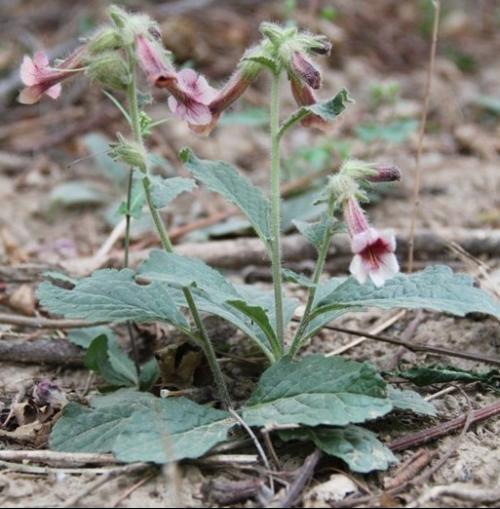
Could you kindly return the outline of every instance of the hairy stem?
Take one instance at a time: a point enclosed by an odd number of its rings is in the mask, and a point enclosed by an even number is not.
[[[279,93],[280,75],[277,73],[273,75],[271,91],[270,112],[270,127],[272,144],[271,149],[271,219],[270,223],[271,233],[271,251],[272,273],[274,289],[276,324],[276,331],[282,355],[284,351],[284,328],[282,283],[281,264],[281,248],[280,241],[281,227],[280,204],[281,199],[280,190],[280,147],[279,124]]]
[[[318,254],[312,280],[313,285],[309,290],[305,310],[289,351],[290,356],[295,355],[302,345],[302,341],[303,335],[310,321],[310,314],[313,304],[321,274],[322,274],[326,258],[333,234],[332,229],[328,226],[325,230],[321,245]],[[333,216],[335,203],[333,197],[330,197],[328,202],[327,215],[329,221]]]
[[[191,292],[189,288],[183,288],[183,293],[189,309],[195,323],[200,342],[210,367],[220,396],[225,407],[229,408],[232,406],[228,390],[221,370],[216,357],[214,349],[202,320]],[[144,141],[140,126],[140,114],[137,99],[137,90],[135,68],[135,59],[131,47],[128,51],[128,59],[130,67],[131,79],[129,86],[129,112],[135,141],[144,147]],[[151,193],[151,181],[149,175],[149,165],[147,165],[147,171],[143,179],[143,186],[149,210],[159,236],[163,248],[166,252],[173,253],[173,246],[160,214],[154,206]]]

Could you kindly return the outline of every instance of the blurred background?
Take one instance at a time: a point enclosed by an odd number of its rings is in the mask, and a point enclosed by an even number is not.
[[[292,218],[308,219],[314,197],[326,174],[347,157],[397,163],[405,176],[402,184],[374,196],[373,219],[376,224],[402,230],[409,229],[415,153],[429,53],[434,9],[431,0],[274,0],[177,0],[164,2],[146,1],[116,2],[131,10],[142,10],[160,22],[165,46],[173,52],[177,66],[192,66],[206,75],[214,86],[220,86],[230,76],[243,52],[259,38],[258,27],[261,20],[270,20],[324,34],[334,43],[331,56],[317,59],[323,70],[324,84],[318,95],[325,100],[345,86],[356,101],[328,135],[296,128],[284,142],[284,180],[293,183],[285,207],[285,228],[290,228]],[[126,127],[109,100],[82,76],[67,82],[58,101],[45,98],[31,108],[15,103],[20,84],[18,70],[22,56],[43,48],[53,58],[62,57],[104,21],[108,1],[2,0],[0,4],[0,111],[0,261],[5,264],[40,261],[46,264],[61,264],[93,255],[119,219],[116,208],[123,199],[126,171],[107,157],[105,149],[116,131],[126,132]],[[422,158],[423,182],[418,227],[494,228],[500,224],[498,157],[499,150],[500,80],[500,2],[495,0],[446,0],[442,6],[436,66]],[[187,144],[204,157],[224,159],[236,164],[257,184],[268,187],[268,81],[264,75],[227,114],[210,138],[197,137],[181,122],[170,119],[158,128],[148,142],[157,154],[156,171],[166,175],[182,174],[176,153]],[[225,217],[225,205],[199,189],[196,199],[181,199],[165,214],[176,242],[224,237],[246,233],[246,225],[239,217]],[[140,219],[134,223],[134,248],[145,248],[157,243],[148,223]],[[155,120],[170,118],[164,93],[157,90],[148,111]],[[293,110],[294,104],[285,79],[283,85],[283,115]]]

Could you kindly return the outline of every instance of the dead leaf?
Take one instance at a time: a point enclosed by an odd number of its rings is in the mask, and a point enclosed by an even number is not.
[[[340,474],[333,474],[328,481],[317,485],[308,492],[304,497],[304,507],[309,508],[318,508],[329,507],[331,503],[341,501],[349,495],[354,494],[358,492],[358,488],[354,482],[347,476]]]
[[[9,298],[8,302],[8,306],[14,310],[18,311],[23,314],[29,316],[33,315],[36,309],[35,302],[35,298],[33,290],[31,286],[27,284],[24,284],[17,288],[14,292]]]

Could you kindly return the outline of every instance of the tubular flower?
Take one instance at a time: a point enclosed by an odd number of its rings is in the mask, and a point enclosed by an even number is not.
[[[293,96],[296,102],[300,106],[309,106],[316,103],[317,100],[313,91],[309,85],[301,83],[300,81],[293,76],[289,76],[290,83]],[[317,115],[311,113],[301,120],[301,124],[305,127],[310,127],[318,129],[326,133],[331,131],[332,127],[328,122]]]
[[[173,69],[168,63],[165,57],[163,49],[155,42],[141,34],[136,37],[136,52],[138,63],[146,75],[149,82],[153,85],[162,88],[165,83],[175,79],[175,73]]]
[[[48,58],[44,52],[40,51],[36,52],[33,58],[25,55],[20,68],[20,76],[23,83],[26,87],[22,90],[18,97],[18,101],[24,104],[33,104],[39,101],[44,93],[53,99],[57,99],[60,95],[61,91],[61,81],[71,76],[74,72],[81,64],[83,55],[86,50],[86,46],[81,46],[74,51],[71,55],[56,67],[50,67]]]
[[[173,78],[165,80],[161,85],[156,85],[167,89],[172,94],[168,101],[169,107],[176,117],[187,121],[191,127],[196,126],[205,126],[212,122],[212,114],[209,106],[217,94],[216,90],[210,86],[205,78],[194,71],[190,69],[184,69],[175,74]]]
[[[321,73],[307,57],[304,53],[298,51],[294,51],[291,60],[291,67],[294,75],[302,81],[308,86],[316,90],[321,87]]]
[[[351,237],[351,248],[354,254],[350,267],[350,272],[360,284],[364,284],[369,277],[376,287],[382,287],[386,280],[394,276],[399,270],[399,265],[395,255],[396,243],[394,233],[382,234],[368,224],[363,211],[356,198],[352,197],[344,203],[344,215]]]

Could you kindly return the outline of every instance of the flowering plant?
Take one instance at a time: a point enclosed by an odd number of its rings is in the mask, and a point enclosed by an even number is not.
[[[243,421],[249,426],[277,431],[281,440],[312,440],[329,454],[342,458],[354,470],[362,472],[385,468],[396,458],[370,431],[356,425],[401,409],[432,415],[434,408],[415,393],[394,389],[370,364],[313,354],[296,360],[298,352],[322,327],[346,312],[371,307],[425,308],[460,315],[477,311],[500,317],[500,305],[473,285],[468,277],[454,274],[447,267],[432,267],[411,275],[399,274],[394,233],[379,232],[369,224],[361,205],[368,200],[365,186],[400,179],[398,168],[347,160],[331,175],[317,206],[319,221],[311,223],[296,222],[297,227],[319,253],[312,278],[286,271],[289,277],[305,288],[308,297],[302,312],[298,313],[298,302],[284,291],[281,246],[280,143],[288,131],[299,124],[329,132],[333,121],[346,110],[351,99],[345,89],[323,102],[314,93],[321,88],[321,72],[312,58],[329,53],[332,45],[323,37],[268,23],[261,24],[262,41],[245,52],[228,83],[218,91],[193,69],[176,69],[162,44],[158,25],[148,17],[111,7],[109,24],[99,30],[66,60],[52,68],[42,52],[24,59],[20,73],[26,88],[21,92],[20,101],[31,105],[45,93],[55,100],[61,92],[61,81],[82,72],[106,89],[126,96],[126,103],[111,95],[130,127],[130,138],[120,134],[110,148],[112,157],[130,166],[129,190],[125,210],[127,221],[124,269],[101,269],[69,286],[43,282],[37,292],[42,305],[52,313],[95,322],[119,323],[165,321],[181,331],[207,356],[222,410],[183,398],[158,398],[147,392],[159,377],[155,361],[135,366],[119,347],[112,333],[92,328],[95,337],[87,351],[87,365],[120,391],[93,399],[90,408],[73,403],[67,405],[51,436],[51,446],[59,450],[113,452],[120,460],[164,462],[199,456],[227,438],[230,430]],[[271,154],[269,199],[227,163],[200,159],[187,147],[180,152],[180,159],[195,180],[180,177],[162,178],[153,174],[146,139],[156,125],[139,106],[138,72],[140,68],[148,85],[165,91],[166,103],[176,119],[186,122],[195,133],[209,134],[227,108],[237,100],[261,73],[270,76],[270,138]],[[202,261],[176,254],[160,212],[179,194],[192,191],[196,180],[240,208],[265,246],[272,265],[273,289],[271,293],[246,286],[237,286]],[[267,366],[250,399],[239,403],[237,411],[204,321],[206,315],[215,315],[233,324],[263,352]],[[139,202],[147,208],[157,231],[163,250],[153,250],[147,260],[135,270],[128,268],[128,228],[132,215],[133,182],[139,181]],[[321,280],[332,237],[342,229],[341,215],[346,223],[352,245],[351,277]],[[280,119],[280,84],[285,75],[299,108],[285,120]],[[294,316],[300,323],[290,335],[290,322]]]

